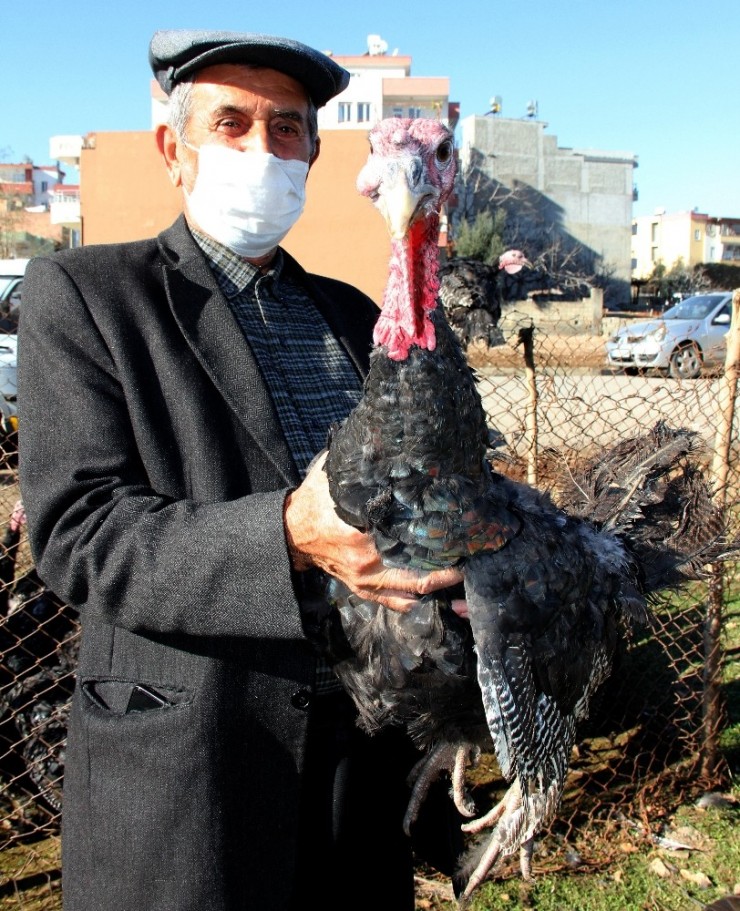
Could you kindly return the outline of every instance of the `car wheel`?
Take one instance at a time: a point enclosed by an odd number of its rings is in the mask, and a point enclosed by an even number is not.
[[[702,365],[702,359],[700,351],[695,344],[690,343],[676,349],[671,355],[669,367],[669,373],[672,378],[679,379],[692,379],[700,376]]]

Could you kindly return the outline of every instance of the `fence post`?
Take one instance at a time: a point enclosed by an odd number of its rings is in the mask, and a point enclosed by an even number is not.
[[[722,722],[721,679],[724,656],[721,641],[724,592],[724,572],[722,564],[712,566],[704,631],[703,712],[703,730],[700,771],[703,778],[709,781],[715,780],[719,770],[719,738]],[[719,420],[715,439],[712,469],[715,501],[724,515],[726,507],[732,437],[740,360],[740,288],[733,292],[731,322],[726,338],[725,370],[719,380],[718,399]]]
[[[534,344],[534,334],[535,328],[532,323],[530,326],[520,328],[518,334],[518,344],[522,345],[525,368],[525,376],[529,393],[525,417],[528,438],[527,453],[527,480],[530,485],[536,485],[538,481],[538,466],[537,462],[538,444],[538,420],[537,416],[538,396],[535,373]]]
[[[603,304],[604,294],[603,289],[592,287],[590,290],[590,298],[592,307],[591,322],[591,331],[593,335],[599,336],[602,334]]]

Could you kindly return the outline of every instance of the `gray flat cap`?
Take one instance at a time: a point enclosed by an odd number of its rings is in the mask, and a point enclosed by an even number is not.
[[[156,79],[168,96],[177,82],[187,78],[203,67],[221,63],[251,64],[271,68],[287,74],[303,84],[316,106],[321,107],[330,99],[345,89],[349,81],[349,73],[326,55],[291,39],[261,34],[224,31],[187,30],[161,30],[154,34],[150,43],[149,60]]]

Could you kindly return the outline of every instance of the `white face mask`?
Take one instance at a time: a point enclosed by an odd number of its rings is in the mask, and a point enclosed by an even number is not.
[[[206,144],[197,149],[199,160],[196,180],[192,193],[185,192],[189,209],[197,227],[239,255],[249,258],[259,258],[274,250],[300,216],[305,204],[305,185],[309,164],[299,160],[284,160],[269,153],[254,151],[245,152],[215,144]]]

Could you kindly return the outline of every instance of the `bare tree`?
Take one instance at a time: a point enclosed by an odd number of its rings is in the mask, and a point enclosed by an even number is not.
[[[709,290],[712,286],[711,280],[703,270],[687,267],[681,257],[668,269],[663,262],[658,262],[655,266],[652,273],[648,278],[645,287],[650,293],[662,299],[668,303],[679,297],[683,297],[703,291]]]

